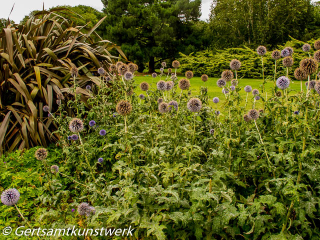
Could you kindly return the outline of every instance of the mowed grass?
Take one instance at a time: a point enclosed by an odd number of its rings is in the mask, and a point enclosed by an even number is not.
[[[201,86],[204,86],[208,88],[209,103],[213,108],[218,110],[223,111],[223,106],[225,102],[225,96],[222,92],[222,88],[217,87],[217,82],[218,78],[210,78],[206,83],[202,82],[200,77],[194,77],[190,80],[191,86],[189,90],[191,90],[191,95],[190,97],[199,95]],[[260,89],[260,85],[262,85],[263,81],[262,79],[240,79],[238,85],[241,89],[239,93],[243,99],[240,105],[244,107],[247,94],[244,90],[245,85],[250,85],[254,89],[258,89],[261,93]],[[150,74],[145,76],[135,76],[135,82],[138,86],[135,91],[137,95],[141,94],[141,93],[145,94],[145,92],[141,91],[139,86],[141,82],[146,82],[150,84],[152,90],[156,90],[156,83],[160,80],[159,76],[153,79]],[[291,95],[295,94],[301,91],[300,81],[291,81],[289,89]],[[274,82],[268,80],[265,86],[266,91],[261,97],[266,98],[266,94],[267,92],[267,98],[270,98],[272,93],[272,89],[274,86]],[[253,94],[249,92],[248,97],[248,102],[247,109],[251,109],[253,101]],[[256,102],[256,108],[258,109],[263,107],[263,103],[261,99]],[[215,97],[219,97],[220,101],[218,104],[214,104],[212,100]],[[303,81],[303,90],[306,91],[305,83]],[[184,76],[178,76],[179,81]],[[165,77],[160,78],[165,81]],[[227,84],[228,85],[232,84],[229,81]],[[179,88],[178,92],[182,91]]]

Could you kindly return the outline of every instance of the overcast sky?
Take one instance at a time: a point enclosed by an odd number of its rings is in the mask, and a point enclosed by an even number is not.
[[[47,9],[59,5],[69,5],[73,6],[80,5],[87,5],[95,8],[96,9],[101,11],[103,7],[101,0],[44,0],[1,0],[0,11],[0,18],[5,18],[7,19],[14,3],[15,5],[12,13],[11,14],[10,19],[15,21],[15,23],[19,23],[23,19],[25,15],[28,15],[31,11],[36,10],[42,10],[44,2],[45,9]],[[202,14],[201,19],[206,21],[209,17],[210,8],[212,0],[202,0],[202,4],[201,8],[202,10]]]

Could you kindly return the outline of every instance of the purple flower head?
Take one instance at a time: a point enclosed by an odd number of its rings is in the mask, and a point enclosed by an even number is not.
[[[76,210],[74,209],[70,210],[73,212]]]
[[[260,100],[260,96],[256,95],[258,96],[255,96],[255,100]]]
[[[67,139],[70,140],[71,140],[71,136],[68,136]]]
[[[90,121],[89,122],[89,126],[92,127],[97,123],[93,120],[92,120]]]
[[[283,90],[289,87],[290,81],[290,79],[284,76],[282,76],[278,78],[276,82],[277,87]]]
[[[218,117],[220,115],[220,111],[215,111],[215,113]]]
[[[104,159],[100,157],[98,160],[99,163],[103,163]]]
[[[86,88],[87,90],[91,90],[91,86],[89,85],[87,85]]]
[[[234,91],[235,90],[235,86],[232,85],[230,88],[231,91]]]
[[[99,133],[101,136],[105,136],[106,134],[106,130],[103,129],[99,131]]]
[[[78,140],[79,136],[78,138],[78,135],[74,134],[72,136],[71,134],[71,139],[74,141]]]
[[[287,57],[291,55],[289,49],[286,48],[281,51],[281,56],[283,57]]]
[[[299,114],[299,111],[294,111],[294,114],[297,115]]]
[[[116,116],[117,118],[117,113],[116,112],[114,113],[113,114],[114,119]]]
[[[214,97],[213,99],[213,103],[219,103],[219,98],[218,97]]]

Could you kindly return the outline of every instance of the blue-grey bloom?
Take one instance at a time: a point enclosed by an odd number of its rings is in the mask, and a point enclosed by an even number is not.
[[[144,94],[140,94],[139,97],[141,99],[145,99],[145,98]]]
[[[222,93],[227,94],[230,92],[226,89],[224,87],[222,90]]]
[[[116,112],[114,113],[113,114],[114,119],[116,116],[117,118],[117,113]]]
[[[91,86],[90,85],[86,85],[86,89],[89,90],[91,90]]]
[[[93,120],[92,120],[90,121],[89,122],[89,126],[92,127],[97,123]]]
[[[67,138],[68,140],[72,140],[71,136],[68,136]]]
[[[281,51],[281,56],[283,57],[287,57],[291,55],[289,50],[286,48]]]
[[[79,204],[78,209],[79,216],[80,215],[88,215],[89,211],[90,213],[90,208],[89,204],[84,202],[84,203]]]
[[[157,73],[152,73],[152,77],[155,78],[157,77]]]
[[[43,108],[44,113],[45,112],[49,112],[50,109],[49,106],[45,105]]]
[[[99,159],[98,157],[98,162],[101,163],[103,163],[104,159],[100,157]]]
[[[277,87],[283,90],[289,87],[290,81],[290,79],[284,76],[282,76],[278,78],[276,82]]]
[[[294,111],[294,114],[297,115],[299,114],[299,111]]]
[[[106,130],[103,129],[99,131],[99,133],[101,136],[105,136],[106,134]]]
[[[260,100],[262,98],[258,95],[256,95],[255,98],[255,100]]]
[[[220,111],[216,110],[218,111],[215,111],[215,113],[218,117],[220,115]]]
[[[218,97],[214,97],[213,99],[213,103],[219,103],[219,98]]]
[[[78,135],[74,134],[72,136],[71,134],[71,138],[74,142],[75,141],[79,139]]]
[[[244,91],[248,93],[252,91],[252,87],[248,85],[246,86],[245,86],[244,90],[246,90]]]
[[[10,188],[12,189],[8,189],[2,192],[1,197],[1,201],[4,205],[11,206],[17,204],[17,203],[20,198],[20,194],[18,190],[14,188]]]
[[[211,129],[210,132],[211,135],[214,135],[215,130],[213,129]]]
[[[233,91],[235,90],[235,86],[231,85],[233,86],[230,86],[230,90]]]

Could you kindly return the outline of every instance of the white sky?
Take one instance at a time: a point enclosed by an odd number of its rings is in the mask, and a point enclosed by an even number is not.
[[[42,10],[44,2],[45,10],[55,6],[62,5],[68,5],[72,6],[81,5],[85,5],[90,6],[96,9],[101,11],[103,7],[101,0],[44,0],[0,0],[0,18],[4,18],[7,19],[14,3],[16,4],[11,14],[10,19],[15,21],[15,23],[19,23],[23,19],[25,15],[28,15],[31,11],[36,10]],[[202,10],[202,14],[201,19],[206,21],[209,17],[210,8],[212,0],[202,0],[202,4],[201,8]]]

